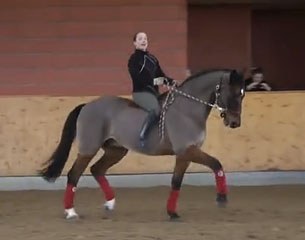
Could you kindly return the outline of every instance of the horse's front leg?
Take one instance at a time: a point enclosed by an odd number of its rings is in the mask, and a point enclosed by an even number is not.
[[[187,149],[190,160],[195,163],[201,164],[207,166],[214,172],[216,184],[217,196],[216,198],[217,204],[221,207],[225,206],[227,202],[227,187],[226,178],[222,165],[219,160],[202,151],[197,147],[193,146]]]
[[[179,218],[179,216],[176,211],[177,207],[177,203],[184,175],[184,174],[188,167],[190,163],[190,162],[185,154],[181,154],[176,157],[176,162],[171,182],[171,190],[167,203],[167,212],[170,217],[171,221],[172,220]]]

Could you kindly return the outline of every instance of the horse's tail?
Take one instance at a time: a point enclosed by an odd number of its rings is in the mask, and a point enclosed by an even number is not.
[[[59,143],[56,149],[51,156],[45,163],[46,167],[39,171],[39,173],[45,180],[49,182],[53,182],[60,176],[63,169],[70,153],[71,147],[76,135],[76,125],[77,119],[81,110],[85,104],[80,104],[71,111],[68,116],[65,122],[62,132],[61,138]]]

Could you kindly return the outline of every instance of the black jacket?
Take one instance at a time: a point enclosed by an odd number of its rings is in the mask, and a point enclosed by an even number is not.
[[[153,79],[159,77],[166,77],[160,66],[157,58],[148,52],[136,49],[134,53],[130,57],[128,63],[128,68],[132,81],[133,87],[132,92],[150,92],[156,95],[160,94],[158,86],[154,86]]]

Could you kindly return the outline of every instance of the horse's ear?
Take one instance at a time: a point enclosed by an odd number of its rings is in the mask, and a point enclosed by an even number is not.
[[[233,85],[238,83],[240,76],[240,75],[236,70],[232,70],[230,74],[230,85]]]

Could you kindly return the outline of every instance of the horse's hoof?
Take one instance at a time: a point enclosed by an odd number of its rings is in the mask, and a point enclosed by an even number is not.
[[[102,219],[106,219],[104,220],[111,219],[112,218],[113,212],[114,211],[105,209],[102,216]]]
[[[67,214],[66,219],[67,220],[71,221],[75,220],[79,220],[81,218],[77,215],[69,216]]]
[[[115,198],[111,199],[113,200],[109,200],[105,202],[104,207],[104,212],[102,218],[103,219],[110,219],[112,217],[114,208],[115,206]]]
[[[105,210],[108,211],[114,210],[115,204],[115,198],[111,199],[113,200],[109,200],[105,202],[104,207]]]
[[[79,219],[79,215],[76,213],[74,208],[69,208],[71,209],[65,209],[65,213],[66,217],[64,217],[68,220],[74,220]]]
[[[227,195],[226,194],[222,194],[218,193],[217,195],[216,202],[218,206],[218,207],[222,208],[226,207],[228,202],[227,197]]]
[[[227,207],[227,203],[225,202],[217,202],[217,206],[220,208],[226,208]]]
[[[181,218],[180,217],[176,212],[168,212],[168,214],[170,218],[171,221],[177,221]]]

